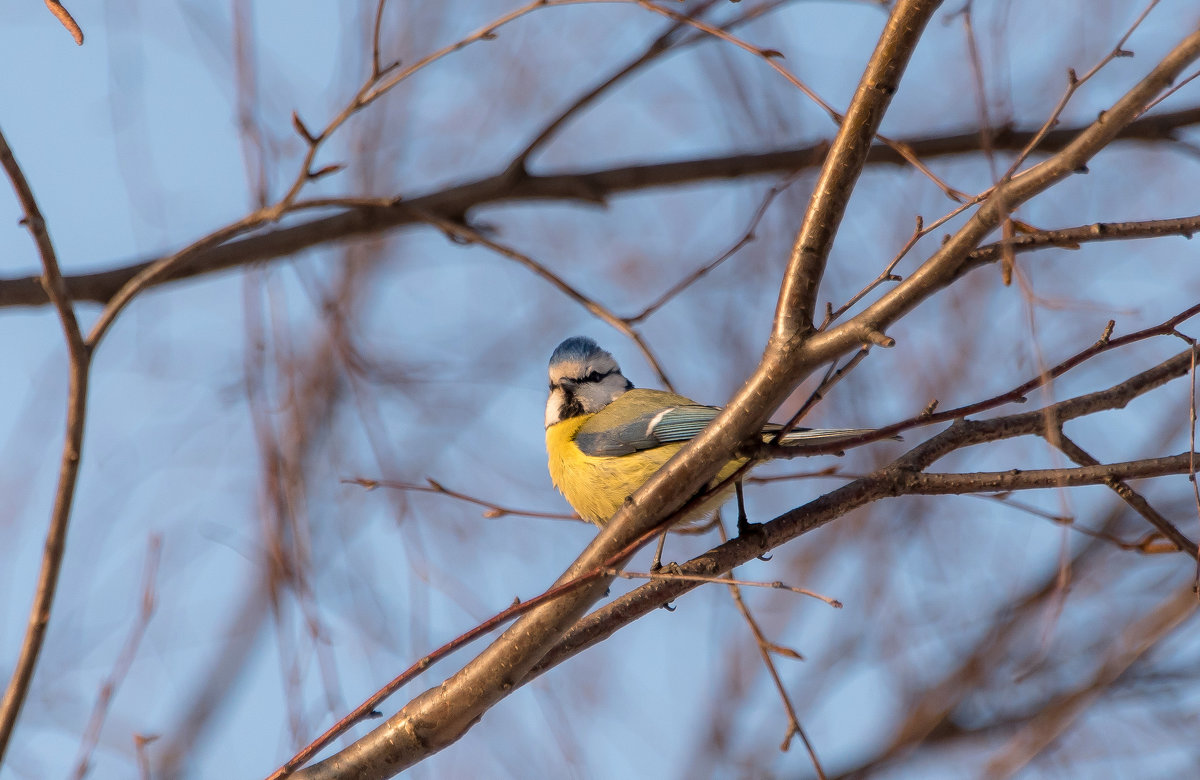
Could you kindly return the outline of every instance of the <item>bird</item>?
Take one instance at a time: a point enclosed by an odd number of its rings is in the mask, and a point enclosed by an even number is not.
[[[553,484],[582,518],[603,528],[625,501],[678,451],[722,411],[719,407],[703,405],[681,395],[663,390],[636,388],[623,374],[615,358],[589,337],[575,336],[562,341],[553,352],[548,364],[549,394],[544,417],[548,467]],[[779,440],[783,445],[847,438],[869,433],[873,428],[846,429],[792,429]],[[675,524],[685,525],[704,519],[726,501],[734,486],[727,486],[689,511]],[[736,457],[723,467],[709,487],[714,487],[735,473],[748,459]],[[740,480],[736,484],[739,501],[739,535],[750,529],[741,500]],[[764,441],[771,440],[783,427],[770,423],[761,430]]]

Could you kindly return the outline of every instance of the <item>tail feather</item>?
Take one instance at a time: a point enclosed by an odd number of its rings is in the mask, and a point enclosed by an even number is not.
[[[791,431],[783,437],[780,443],[786,445],[814,442],[827,442],[832,440],[849,439],[871,433],[877,429],[869,428],[845,428],[843,429],[798,429]],[[774,434],[770,432],[765,432],[763,440],[770,441]]]

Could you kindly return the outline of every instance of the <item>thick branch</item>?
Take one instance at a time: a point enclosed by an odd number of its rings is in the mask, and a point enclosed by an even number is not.
[[[914,4],[907,12],[894,13],[859,82],[855,96],[841,124],[810,198],[802,224],[794,242],[775,312],[772,342],[782,344],[803,336],[812,329],[817,294],[829,253],[851,195],[867,159],[874,138],[926,23],[939,3]]]
[[[1189,473],[1192,452],[1185,452],[1177,455],[1108,464],[1099,464],[1079,467],[1030,470],[1015,469],[999,472],[947,473],[925,473],[903,472],[897,475],[895,484],[896,494],[913,495],[941,495],[1072,487],[1088,485],[1107,485],[1110,480],[1126,480]],[[1183,550],[1191,554],[1196,545],[1192,544]]]

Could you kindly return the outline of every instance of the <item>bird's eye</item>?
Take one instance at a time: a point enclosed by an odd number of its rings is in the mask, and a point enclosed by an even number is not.
[[[591,371],[585,379],[590,382],[599,382],[603,378],[601,374],[597,371]]]

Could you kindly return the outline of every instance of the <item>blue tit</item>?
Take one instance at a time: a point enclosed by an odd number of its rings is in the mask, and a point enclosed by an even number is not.
[[[660,390],[638,389],[623,375],[613,356],[587,337],[568,338],[555,349],[548,364],[549,390],[545,419],[548,466],[553,483],[581,517],[602,527],[644,482],[721,412],[720,408],[701,405],[684,396]],[[867,429],[796,430],[782,437],[783,444],[852,437],[871,431]],[[717,509],[730,496],[732,485],[709,498],[680,520],[680,524],[698,521]],[[712,485],[725,480],[747,461],[733,458],[718,474]],[[764,439],[779,431],[782,426],[771,424],[763,429]]]

